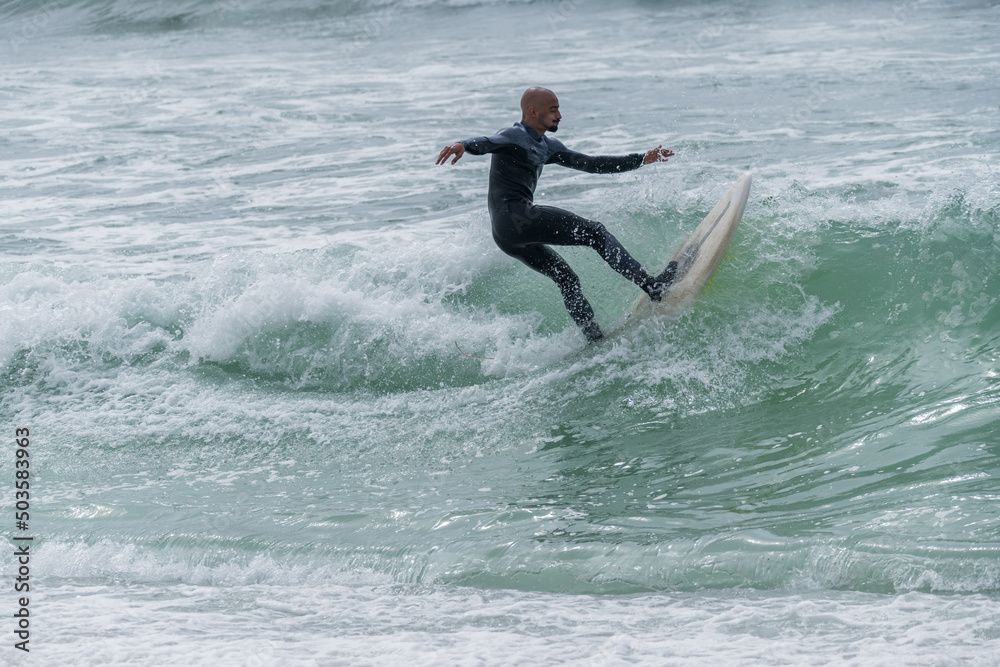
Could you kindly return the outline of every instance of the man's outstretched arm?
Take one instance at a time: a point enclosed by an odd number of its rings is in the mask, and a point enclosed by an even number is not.
[[[447,146],[440,152],[436,164],[444,164],[450,156],[454,156],[451,163],[455,163],[467,152],[473,155],[483,155],[499,151],[504,151],[510,149],[510,141],[501,132],[491,137],[481,136],[460,141]]]
[[[635,153],[623,156],[592,156],[564,149],[554,154],[546,161],[589,173],[606,174],[633,170],[645,165],[666,160],[674,155],[672,151],[658,147],[644,153]]]

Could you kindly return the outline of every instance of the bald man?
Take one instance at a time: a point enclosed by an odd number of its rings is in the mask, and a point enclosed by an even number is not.
[[[666,160],[675,153],[660,146],[647,152],[620,156],[590,156],[568,150],[560,141],[546,136],[546,132],[557,132],[561,117],[557,96],[547,88],[531,87],[521,97],[522,120],[490,137],[480,137],[454,143],[441,150],[436,162],[443,165],[452,155],[451,165],[455,163],[467,152],[477,156],[492,152],[488,200],[494,240],[502,251],[555,281],[571,316],[590,342],[600,340],[603,335],[595,319],[593,309],[583,295],[579,279],[564,260],[549,245],[585,245],[594,248],[614,270],[638,286],[654,300],[658,302],[672,281],[677,266],[673,263],[659,276],[650,276],[601,223],[583,218],[560,208],[535,205],[532,198],[544,164],[555,164],[592,173],[617,173],[636,169],[643,165]]]

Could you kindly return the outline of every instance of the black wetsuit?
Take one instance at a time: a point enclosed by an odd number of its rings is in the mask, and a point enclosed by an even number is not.
[[[491,136],[460,141],[469,153],[476,155],[492,153],[488,200],[494,239],[501,250],[558,283],[569,314],[591,341],[602,337],[591,306],[583,296],[579,279],[566,262],[547,245],[586,245],[595,249],[613,269],[657,299],[658,279],[650,276],[601,223],[583,218],[565,210],[549,206],[536,206],[532,201],[537,182],[545,164],[557,164],[592,173],[617,173],[636,169],[643,164],[644,154],[638,153],[622,156],[590,156],[568,150],[560,141],[538,133],[522,121]]]

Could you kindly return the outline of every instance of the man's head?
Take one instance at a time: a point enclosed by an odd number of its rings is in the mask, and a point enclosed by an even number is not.
[[[547,131],[556,132],[561,118],[558,99],[552,91],[537,86],[528,88],[523,94],[521,98],[522,121],[534,129],[541,135]]]

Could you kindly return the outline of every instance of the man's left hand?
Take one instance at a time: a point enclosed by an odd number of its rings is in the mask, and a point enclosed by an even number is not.
[[[675,155],[675,153],[668,149],[664,149],[661,145],[649,151],[644,155],[643,164],[646,165],[656,162],[665,162],[671,157]]]

